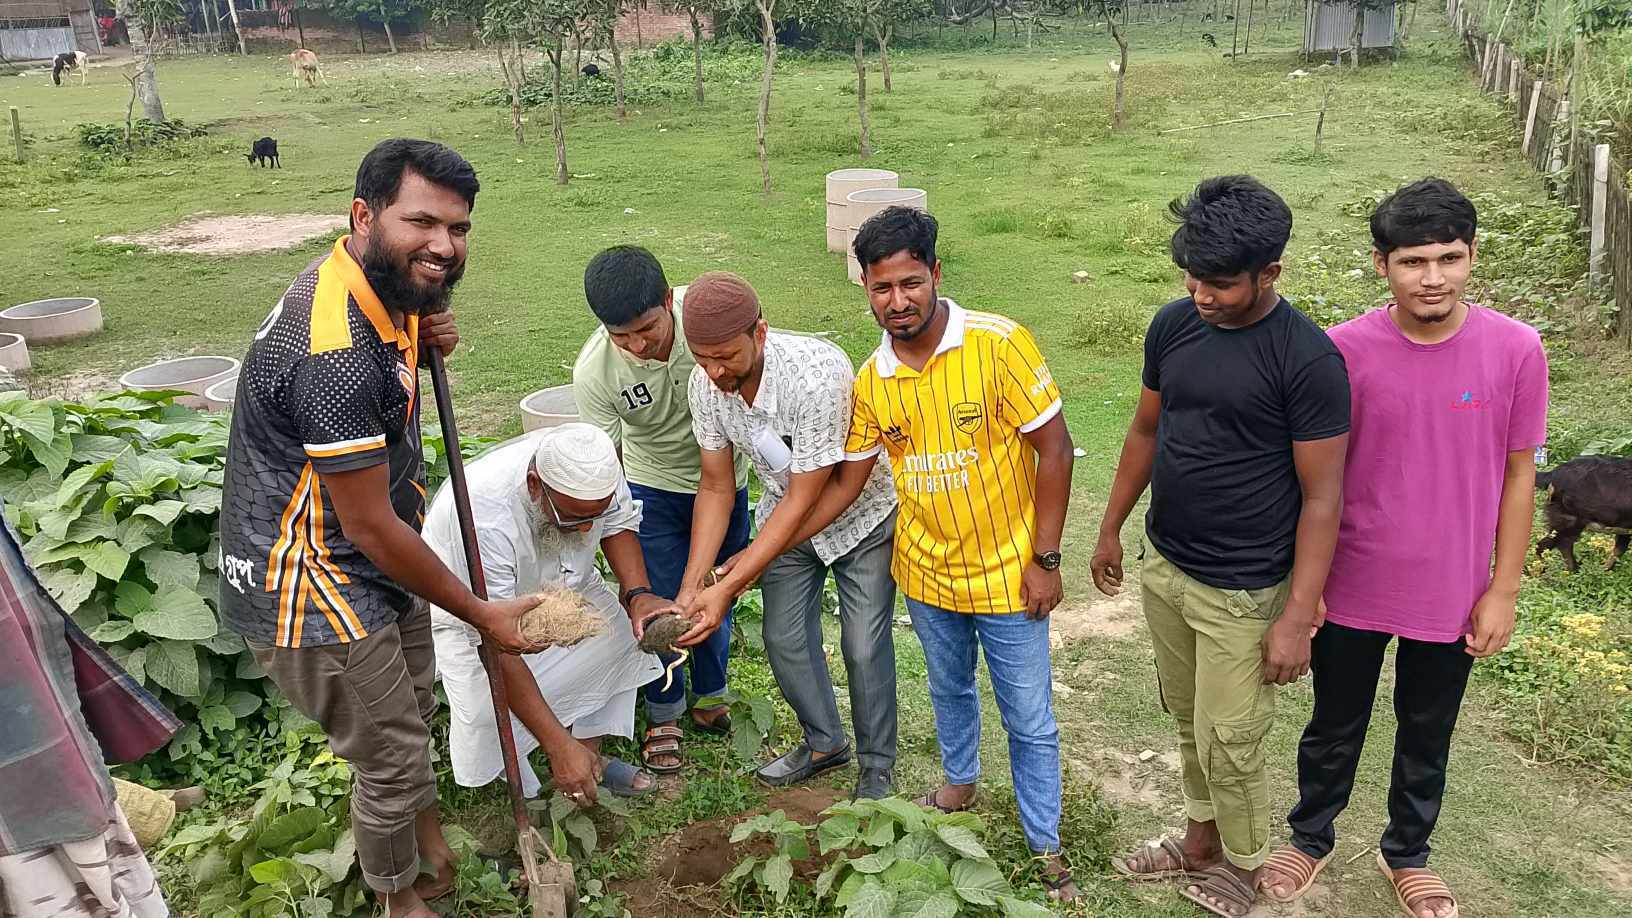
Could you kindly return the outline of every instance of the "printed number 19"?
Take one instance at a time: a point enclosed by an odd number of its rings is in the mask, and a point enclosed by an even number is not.
[[[633,410],[650,405],[653,400],[649,389],[645,383],[639,383],[630,389],[624,389],[621,394],[625,399],[629,410]]]

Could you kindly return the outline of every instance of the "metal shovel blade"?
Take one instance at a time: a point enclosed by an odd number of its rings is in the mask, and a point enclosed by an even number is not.
[[[578,902],[578,893],[572,863],[557,860],[536,829],[530,827],[518,838],[518,848],[523,862],[524,874],[528,883],[532,918],[569,918],[575,913]]]

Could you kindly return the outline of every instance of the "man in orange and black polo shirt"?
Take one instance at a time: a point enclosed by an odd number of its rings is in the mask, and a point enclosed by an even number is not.
[[[976,680],[977,656],[983,650],[1008,741],[1012,779],[1024,835],[1042,865],[1043,879],[1054,899],[1071,900],[1078,890],[1060,855],[1061,776],[1057,725],[1052,711],[1048,616],[1061,600],[1060,550],[1074,451],[1062,413],[1062,396],[1029,330],[1003,315],[967,310],[939,294],[941,267],[935,253],[938,228],[933,216],[895,206],[866,221],[853,244],[874,316],[884,331],[883,341],[859,372],[845,458],[804,527],[823,525],[835,508],[851,502],[882,454],[890,465],[900,509],[894,540],[893,570],[923,649],[946,783],[917,801],[950,812],[973,807],[979,770],[980,704]]]
[[[368,154],[358,171],[349,234],[297,277],[255,336],[240,374],[230,436],[221,518],[221,614],[295,706],[324,727],[334,751],[353,767],[352,818],[363,875],[393,918],[431,916],[423,900],[446,892],[453,882],[453,855],[441,833],[429,749],[434,662],[428,601],[467,620],[507,652],[529,651],[516,626],[529,598],[491,604],[478,600],[418,537],[426,506],[418,370],[422,346],[450,351],[459,339],[447,306],[452,288],[463,273],[471,211],[479,185],[470,163],[445,146],[424,141],[387,140]],[[421,854],[437,869],[437,876],[417,883]]]

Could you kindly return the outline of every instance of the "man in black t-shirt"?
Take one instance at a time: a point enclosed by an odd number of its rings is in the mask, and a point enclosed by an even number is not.
[[[242,364],[229,439],[220,527],[221,613],[226,625],[243,636],[255,657],[295,707],[322,726],[334,751],[353,769],[352,821],[363,877],[392,918],[432,918],[425,902],[453,886],[453,854],[441,832],[429,746],[434,662],[428,601],[473,624],[501,649],[514,653],[537,650],[519,634],[519,615],[534,602],[528,597],[493,603],[478,600],[418,536],[425,509],[425,474],[419,429],[421,347],[451,350],[459,338],[446,304],[466,260],[466,237],[478,184],[473,167],[453,150],[428,141],[386,140],[369,153],[358,170],[349,234],[297,277],[260,328]],[[436,875],[420,880],[422,856]]]
[[[1348,381],[1341,355],[1319,327],[1280,297],[1275,289],[1293,217],[1280,197],[1251,177],[1231,176],[1209,179],[1171,207],[1178,224],[1171,250],[1191,295],[1160,308],[1147,333],[1141,398],[1124,445],[1091,565],[1097,587],[1114,595],[1123,578],[1120,530],[1148,483],[1151,493],[1142,581],[1144,608],[1154,641],[1162,701],[1178,722],[1188,826],[1184,839],[1164,838],[1113,862],[1119,873],[1134,879],[1184,878],[1183,894],[1214,915],[1245,916],[1256,899],[1256,876],[1268,852],[1269,814],[1262,744],[1272,719],[1275,686],[1300,678],[1309,668],[1311,635],[1337,535],[1350,408]]]

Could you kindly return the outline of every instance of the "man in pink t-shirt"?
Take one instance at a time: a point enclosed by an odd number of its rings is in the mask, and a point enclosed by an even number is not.
[[[1348,366],[1353,410],[1338,543],[1324,591],[1325,618],[1313,640],[1314,713],[1299,745],[1299,802],[1290,815],[1291,843],[1272,854],[1258,882],[1267,895],[1286,902],[1301,896],[1333,855],[1336,818],[1349,801],[1387,645],[1398,637],[1394,705],[1399,724],[1379,864],[1406,910],[1417,918],[1449,918],[1457,914],[1455,897],[1428,867],[1429,839],[1441,807],[1452,733],[1473,661],[1504,649],[1514,629],[1516,597],[1532,528],[1536,450],[1545,442],[1548,380],[1545,352],[1534,328],[1462,298],[1475,258],[1476,210],[1469,200],[1443,179],[1426,179],[1403,187],[1379,204],[1371,220],[1375,267],[1389,282],[1395,302],[1330,330]]]

